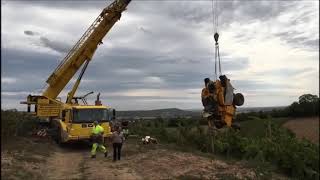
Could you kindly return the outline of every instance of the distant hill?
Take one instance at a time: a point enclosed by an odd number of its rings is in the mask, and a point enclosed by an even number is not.
[[[157,117],[166,118],[174,118],[178,117],[191,118],[199,118],[201,115],[202,109],[192,109],[184,110],[176,108],[168,108],[166,109],[145,110],[125,111],[117,111],[117,118],[120,119],[141,119],[139,118],[146,119],[156,119]],[[270,111],[273,109],[282,109],[286,107],[284,106],[279,106],[277,107],[238,107],[237,109],[237,113],[255,112],[264,111]],[[15,109],[10,109],[10,111],[18,111]]]
[[[265,112],[272,111],[273,109],[277,109],[277,110],[286,108],[288,106],[276,106],[272,107],[241,107],[237,108],[237,110],[239,113],[254,112],[264,111]]]
[[[135,118],[140,119],[138,118],[149,119],[154,119],[158,117],[165,118],[184,117],[200,117],[200,112],[194,111],[183,110],[175,108],[170,108],[166,109],[162,109],[150,110],[130,111],[117,111],[117,117],[120,119]]]
[[[168,108],[166,109],[146,110],[126,111],[117,111],[117,118],[120,119],[156,119],[157,117],[166,118],[174,118],[178,117],[191,118],[199,118],[201,115],[202,110],[198,109],[182,110],[183,109],[173,108]],[[285,108],[285,106],[282,106],[278,107],[250,107],[238,108],[237,111],[238,113],[253,112],[265,111],[270,111],[274,109],[281,109]]]

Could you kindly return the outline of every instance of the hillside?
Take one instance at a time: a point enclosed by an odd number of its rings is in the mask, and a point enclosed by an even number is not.
[[[134,118],[139,118],[154,119],[158,117],[165,118],[185,117],[200,117],[200,110],[199,112],[195,111],[191,111],[183,110],[175,108],[170,108],[166,109],[162,109],[150,110],[130,111],[117,111],[117,116],[119,119]]]
[[[275,109],[278,110],[286,108],[286,106],[275,106],[271,107],[239,107],[238,106],[237,111],[242,113],[253,112],[257,112],[262,111],[267,112],[271,111]]]
[[[201,115],[202,109],[184,110],[176,108],[168,108],[166,109],[145,110],[127,111],[117,111],[117,115],[118,119],[141,119],[139,118],[146,119],[154,119],[158,117],[165,118],[173,118],[180,117],[189,118],[194,117],[192,118],[197,118],[201,117]],[[281,106],[279,107],[241,107],[237,109],[238,114],[239,113],[253,112],[266,111],[264,112],[270,111],[274,109],[281,109],[286,108]]]

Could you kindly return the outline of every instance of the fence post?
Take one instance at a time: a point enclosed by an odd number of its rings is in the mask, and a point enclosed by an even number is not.
[[[211,136],[211,148],[213,155],[215,152],[214,148],[215,149],[214,147],[215,135],[214,129],[211,127],[210,126],[211,131],[210,129],[211,134],[210,132]]]
[[[269,138],[273,137],[272,136],[272,133],[271,130],[272,132],[271,127],[271,123],[269,119],[268,124],[268,130]]]
[[[208,129],[210,137],[210,140],[211,150],[214,155],[215,152],[214,142],[215,140],[215,135],[216,135],[214,127],[213,119],[212,119],[208,117],[207,119],[208,123]]]

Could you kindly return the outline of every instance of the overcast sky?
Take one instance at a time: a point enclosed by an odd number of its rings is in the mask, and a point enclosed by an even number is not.
[[[214,48],[211,1],[163,1],[133,0],[120,19],[103,40],[86,71],[77,93],[81,95],[91,91],[101,92],[102,102],[120,110],[154,109],[162,108],[201,109],[200,93],[203,86],[203,78],[208,77],[214,79]],[[218,2],[220,46],[222,73],[227,75],[237,92],[243,93],[245,97],[245,107],[277,106],[288,105],[297,100],[299,96],[306,93],[319,94],[319,2],[310,0],[300,1],[237,1],[227,0]],[[14,108],[25,110],[25,106],[18,103],[25,100],[27,95],[40,93],[48,77],[70,49],[104,8],[111,2],[102,0],[92,1],[81,0],[57,1],[38,0],[28,1],[1,1],[1,37],[1,103],[2,109]],[[69,84],[60,95],[63,99],[72,86]],[[87,100],[93,104],[96,94]]]

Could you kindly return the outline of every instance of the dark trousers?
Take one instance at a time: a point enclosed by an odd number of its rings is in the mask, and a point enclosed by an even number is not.
[[[122,143],[113,143],[113,160],[116,161],[117,159],[120,160],[121,154]]]

